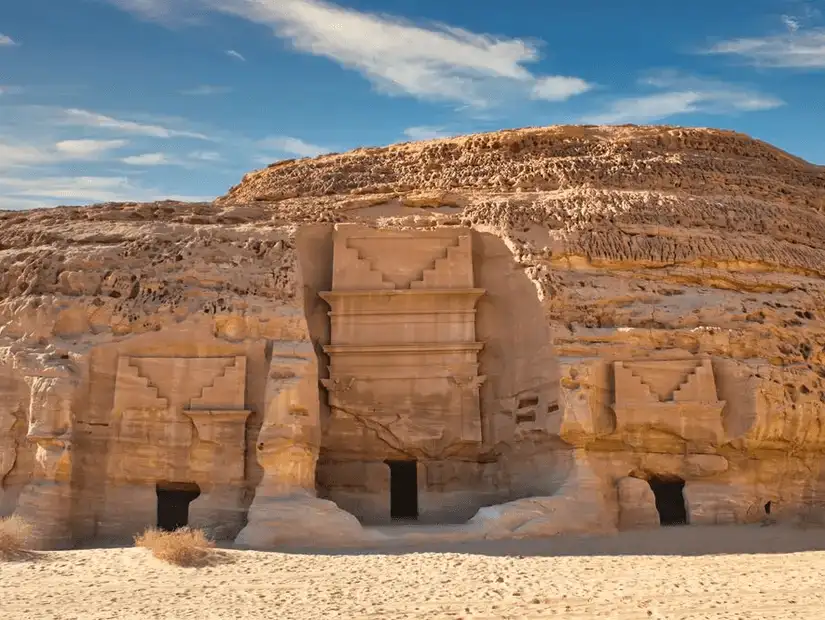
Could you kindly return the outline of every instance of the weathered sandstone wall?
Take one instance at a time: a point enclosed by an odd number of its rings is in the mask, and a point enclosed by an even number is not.
[[[780,519],[818,518],[825,492],[825,304],[825,170],[734,132],[669,128],[572,128],[530,129],[373,149],[279,164],[251,174],[214,204],[155,203],[0,214],[0,516],[15,511],[35,521],[41,547],[67,546],[92,539],[124,539],[157,520],[156,485],[196,484],[200,494],[189,506],[189,522],[244,545],[262,547],[297,541],[325,544],[368,537],[350,511],[366,523],[385,523],[389,513],[389,461],[417,460],[421,521],[469,521],[466,535],[525,536],[655,525],[657,513],[647,480],[681,480],[689,523],[748,522],[770,516]],[[349,331],[321,295],[335,291],[336,240],[353,227],[367,236],[412,238],[411,251],[382,240],[357,258],[384,276],[355,276],[363,311],[381,317],[390,327]],[[434,238],[462,239],[443,259],[445,267],[420,286],[403,279],[406,261]],[[374,377],[376,346],[392,347],[406,384],[395,401],[385,385],[361,393],[364,377]],[[340,356],[361,355],[354,375],[331,376]],[[478,342],[477,367],[443,361]],[[362,339],[335,350],[335,324]],[[474,305],[447,310],[432,298],[471,299]],[[430,327],[408,328],[414,313],[427,315]],[[410,346],[429,361],[409,365]],[[404,424],[385,419],[394,406]],[[381,289],[394,305],[381,310]],[[425,403],[405,394],[430,394]]]

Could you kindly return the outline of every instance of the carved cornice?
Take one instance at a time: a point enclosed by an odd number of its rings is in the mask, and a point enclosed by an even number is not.
[[[407,354],[428,353],[470,352],[483,350],[484,344],[476,342],[461,342],[449,343],[439,342],[441,343],[420,343],[377,345],[362,345],[358,344],[344,345],[327,345],[323,347],[325,353],[332,354],[388,353],[403,353]]]
[[[432,296],[461,296],[477,299],[486,293],[486,289],[478,288],[445,288],[441,289],[431,288],[423,288],[419,289],[338,289],[330,291],[323,291],[318,293],[321,298],[328,302],[339,298],[381,296],[387,297],[392,296],[417,296],[421,297]]]

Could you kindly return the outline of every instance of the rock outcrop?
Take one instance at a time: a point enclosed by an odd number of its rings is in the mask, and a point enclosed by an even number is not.
[[[91,540],[124,540],[148,526],[177,527],[185,522],[246,546],[358,544],[393,538],[369,527],[403,519],[452,525],[456,537],[538,536],[656,526],[659,522],[718,523],[822,518],[825,491],[825,169],[733,132],[669,127],[548,127],[414,143],[284,162],[250,174],[213,204],[113,204],[0,214],[0,517],[15,512],[34,522],[39,547],[64,547]]]

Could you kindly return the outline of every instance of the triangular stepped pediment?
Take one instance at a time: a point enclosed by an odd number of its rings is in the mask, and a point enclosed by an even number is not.
[[[164,358],[134,357],[129,360],[133,366],[137,368],[141,376],[147,378],[150,385],[156,388],[160,396],[168,400],[170,406],[176,409],[188,407],[191,400],[202,397],[204,389],[214,384],[217,379],[225,373],[228,367],[236,365],[236,357],[192,358]]]
[[[416,238],[395,238],[391,239],[350,237],[347,249],[357,250],[359,260],[368,264],[371,271],[380,273],[382,282],[391,283],[391,288],[402,290],[416,287],[413,283],[424,280],[425,272],[436,269],[438,260],[448,258],[448,249],[457,245],[457,239],[452,237],[436,237],[424,239]],[[392,251],[387,251],[388,243]],[[388,288],[382,285],[375,288]]]
[[[622,363],[622,367],[628,371],[632,378],[643,386],[644,392],[650,399],[662,402],[671,402],[682,396],[678,400],[686,400],[687,392],[683,392],[683,388],[687,387],[701,365],[701,361],[696,360],[672,361]],[[690,398],[687,400],[695,400],[698,398]]]
[[[159,395],[159,389],[151,384],[149,378],[141,374],[139,368],[132,364],[131,358],[123,357],[118,360],[115,401],[114,406],[116,410],[133,409],[166,409],[169,405],[169,401]]]
[[[446,248],[445,254],[434,261],[431,268],[423,271],[420,279],[411,282],[410,289],[437,289],[450,288],[459,285],[469,288],[473,286],[472,273],[467,267],[472,261],[469,237],[463,236],[458,238],[458,244]]]

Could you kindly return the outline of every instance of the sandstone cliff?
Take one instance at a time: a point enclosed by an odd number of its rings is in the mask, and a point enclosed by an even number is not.
[[[156,491],[198,489],[187,519],[252,547],[278,544],[291,526],[315,540],[334,527],[354,538],[360,526],[343,508],[369,523],[389,515],[390,462],[417,460],[420,514],[435,522],[464,521],[485,505],[467,527],[491,535],[535,535],[576,530],[587,512],[589,530],[650,524],[653,496],[633,480],[681,481],[690,522],[748,521],[765,517],[810,518],[825,492],[825,304],[825,169],[733,132],[667,127],[549,127],[415,143],[284,162],[250,174],[213,204],[117,204],[0,214],[0,515],[16,511],[37,521],[43,547],[126,535],[156,521]],[[366,378],[339,360],[391,346],[452,370],[417,387],[385,387],[412,373]],[[353,328],[346,318],[331,329],[328,299],[340,287],[345,301],[335,313],[390,316],[368,341],[334,340]],[[397,292],[393,308],[355,307],[345,300],[387,289]],[[401,327],[424,315],[439,326],[446,311],[450,327],[429,334]],[[391,412],[394,393],[399,409],[424,412],[420,417]]]

